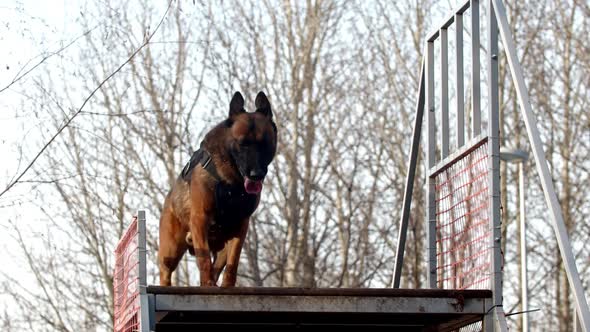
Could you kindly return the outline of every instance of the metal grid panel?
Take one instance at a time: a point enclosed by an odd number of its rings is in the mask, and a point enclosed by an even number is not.
[[[435,176],[436,208],[437,287],[445,289],[490,289],[490,270],[491,258],[489,218],[488,163],[487,140],[483,140],[472,152],[459,159]]]
[[[115,252],[116,261],[114,275],[114,332],[132,332],[139,331],[139,321],[138,317],[140,308],[139,299],[139,282],[138,267],[139,263],[138,250],[138,220],[135,216],[132,222],[125,234],[119,242]]]
[[[483,331],[483,325],[481,321],[469,325],[458,330],[460,332],[478,332]]]

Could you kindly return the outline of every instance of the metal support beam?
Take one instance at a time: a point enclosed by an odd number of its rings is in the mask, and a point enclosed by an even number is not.
[[[137,216],[137,228],[138,232],[137,236],[138,254],[138,280],[140,309],[140,332],[150,332],[155,330],[155,324],[154,320],[155,308],[153,296],[146,293],[147,285],[146,254],[146,215],[144,210],[139,210]]]
[[[155,302],[155,294],[140,294],[140,332],[151,332],[155,331],[155,327],[156,323],[155,321],[156,317]]]
[[[392,288],[400,288],[401,277],[407,233],[409,219],[412,199],[414,182],[416,170],[420,142],[425,100],[425,88],[424,83],[425,79],[424,72],[424,59],[422,59],[419,82],[419,89],[418,99],[416,105],[416,116],[413,127],[412,143],[409,156],[404,195],[403,201],[402,214],[399,229],[394,274]]]
[[[481,132],[481,111],[480,102],[481,104],[480,95],[480,50],[479,52],[480,44],[480,34],[479,11],[479,0],[471,0],[471,53],[472,57],[471,76],[471,84],[472,90],[471,94],[472,116],[472,137],[477,137]]]
[[[489,182],[488,186],[490,204],[489,202],[490,230],[491,230],[490,245],[492,249],[491,266],[491,287],[493,294],[494,311],[489,314],[493,314],[497,331],[507,331],[506,323],[503,311],[502,267],[503,261],[501,246],[502,235],[501,230],[500,173],[500,145],[499,138],[500,134],[499,117],[498,64],[498,30],[496,18],[489,1],[487,22],[488,24],[488,52],[487,56],[488,74],[488,93],[489,97],[488,118],[488,156]]]
[[[427,163],[428,169],[432,168],[436,162],[436,142],[434,92],[434,42],[427,42],[426,61],[426,88],[427,122]],[[437,272],[436,268],[437,264],[436,247],[436,206],[435,179],[432,177],[428,177],[427,200],[427,219],[428,259],[428,284],[430,288],[436,288],[437,280]]]
[[[456,88],[457,126],[457,148],[461,148],[465,142],[465,124],[464,101],[464,86],[463,41],[463,14],[455,14],[456,42]]]
[[[441,90],[441,98],[440,102],[441,108],[441,159],[446,158],[449,154],[449,117],[448,94],[448,30],[445,28],[440,30],[440,66],[441,80],[440,84]]]
[[[590,312],[579,275],[563,218],[562,211],[557,198],[540,137],[532,109],[522,70],[520,65],[507,19],[505,8],[501,0],[491,0],[495,14],[498,20],[500,33],[517,93],[522,113],[538,171],[546,202],[548,206],[552,223],[566,271],[576,304],[577,313],[583,330],[590,331]]]
[[[253,313],[276,312],[351,313],[358,314],[363,313],[386,314],[445,314],[456,315],[475,314],[482,315],[486,309],[486,298],[463,298],[459,306],[457,298],[449,297],[416,297],[362,296],[335,296],[275,295],[241,295],[237,296],[229,295],[194,295],[172,294],[155,294],[155,311],[190,311],[213,312],[248,312]]]
[[[459,328],[480,320],[492,307],[492,292],[488,290],[401,289],[381,288],[326,288],[246,287],[217,288],[149,286],[147,290],[148,294],[155,296],[155,309],[157,315],[162,315],[162,319],[158,320],[157,327],[167,331],[174,330],[173,327],[184,327],[183,331],[193,326],[205,324],[221,325],[246,323],[259,325],[293,323],[303,327],[310,324],[326,326],[353,327],[391,327],[395,330],[420,330],[455,331]]]
[[[146,215],[144,210],[140,210],[137,215],[138,241],[138,265],[139,271],[138,275],[139,281],[140,293],[145,293],[145,287],[147,287],[147,282],[146,259]]]
[[[526,223],[525,221],[526,217],[525,188],[524,160],[518,164],[519,188],[519,198],[520,204],[519,208],[520,222],[520,243],[521,277],[521,293],[522,311],[526,313],[522,315],[522,332],[529,332],[528,305],[528,289],[527,266]]]

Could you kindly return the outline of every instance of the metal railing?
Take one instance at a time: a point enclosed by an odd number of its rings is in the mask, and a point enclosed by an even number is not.
[[[484,240],[487,244],[485,256],[489,254],[489,265],[476,262],[471,264],[486,266],[489,283],[487,287],[493,291],[493,306],[484,319],[483,329],[487,331],[508,329],[502,308],[502,269],[500,204],[499,167],[500,163],[499,124],[498,41],[502,41],[518,97],[520,106],[553,225],[574,297],[581,327],[585,330],[590,329],[590,314],[573,255],[549,171],[516,51],[507,20],[505,8],[501,0],[485,0],[487,30],[487,52],[483,60],[487,67],[488,106],[487,113],[487,132],[482,134],[480,56],[480,34],[482,30],[480,22],[480,0],[469,0],[462,3],[446,18],[440,26],[427,36],[421,71],[417,104],[399,232],[393,287],[399,287],[417,162],[423,119],[426,111],[426,157],[428,181],[426,198],[428,250],[428,285],[432,288],[463,288],[473,286],[465,282],[465,258],[474,256],[456,249],[471,245],[480,246],[481,235],[485,234]],[[470,10],[471,42],[471,83],[471,126],[470,139],[466,142],[465,122],[463,25],[464,14]],[[449,101],[449,51],[448,30],[454,24],[455,30],[455,93],[456,103],[455,116],[456,150],[452,151],[450,142]],[[472,196],[463,191],[473,190],[473,184],[483,176],[487,179],[484,187],[479,188],[480,195],[485,191],[486,198],[483,202],[488,215],[483,219],[474,222],[470,205]],[[474,151],[480,151],[484,145],[486,169],[464,176],[453,177],[455,173],[464,174],[465,169],[470,169]],[[438,61],[440,97],[438,104],[435,99],[435,56]],[[485,222],[487,231],[479,230],[470,236],[469,231]],[[435,42],[441,46],[435,55]],[[452,225],[448,220],[458,222]],[[457,191],[454,187],[464,188]]]
[[[128,332],[147,331],[148,322],[150,318],[146,311],[149,306],[146,291],[147,283],[146,260],[146,222],[145,211],[141,210],[135,216],[117,245],[115,252],[115,266],[113,276],[114,298],[114,332]]]

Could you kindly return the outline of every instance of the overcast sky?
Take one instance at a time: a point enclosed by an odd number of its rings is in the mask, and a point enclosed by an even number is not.
[[[33,69],[44,57],[58,50],[70,42],[80,34],[79,28],[75,23],[76,18],[80,16],[80,2],[75,0],[49,1],[26,0],[24,1],[0,0],[0,15],[1,19],[0,32],[0,90],[4,89],[16,78],[32,69],[31,74],[0,93],[0,191],[4,190],[18,172],[22,171],[31,158],[38,152],[41,145],[39,131],[53,126],[44,126],[47,120],[41,113],[37,118],[31,117],[31,106],[21,103],[26,96],[28,88],[34,86],[34,76],[42,72],[45,66],[51,65],[57,58],[51,58],[45,63]],[[26,184],[16,186],[0,198],[0,249],[3,253],[0,257],[0,264],[2,271],[10,274],[20,280],[32,278],[31,274],[22,270],[17,264],[20,251],[14,250],[13,234],[10,222],[28,226],[32,233],[23,235],[34,238],[52,230],[39,229],[39,220],[45,218],[39,207],[34,204],[35,198],[31,191],[31,186]],[[5,306],[6,298],[0,297],[0,303]],[[31,179],[32,172],[22,179]],[[39,243],[31,240],[32,247]],[[25,158],[21,159],[20,147]]]

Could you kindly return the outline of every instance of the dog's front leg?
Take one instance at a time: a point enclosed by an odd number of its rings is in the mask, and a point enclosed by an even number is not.
[[[208,241],[208,228],[210,217],[204,213],[196,212],[191,217],[190,229],[192,236],[194,249],[198,267],[200,274],[200,286],[216,286],[212,274],[212,265],[210,251]]]
[[[248,230],[249,222],[249,218],[245,218],[241,223],[239,233],[235,236],[231,238],[228,242],[226,246],[227,254],[227,264],[225,269],[222,283],[221,287],[231,287],[235,286],[237,275],[238,266],[242,248]]]

